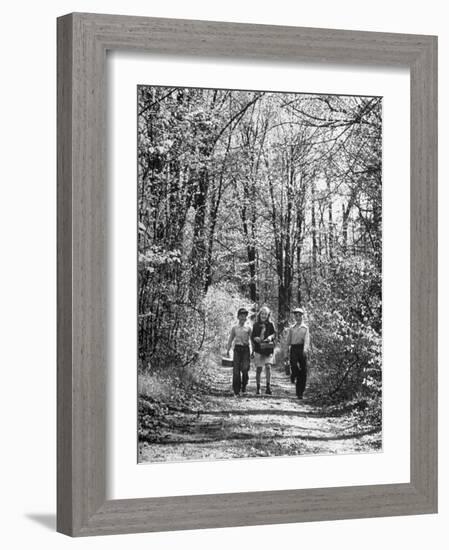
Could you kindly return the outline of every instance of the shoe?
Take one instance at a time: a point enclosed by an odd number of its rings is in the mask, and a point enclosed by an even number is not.
[[[259,395],[261,394],[260,385],[258,385],[256,390],[256,394]]]
[[[269,395],[273,394],[272,393],[271,387],[269,386],[267,386],[266,389],[265,393]]]
[[[247,392],[246,387],[246,386],[242,388],[242,394],[246,394],[246,390]]]
[[[292,384],[295,384],[296,380],[295,376],[293,375],[291,375],[290,378]]]
[[[297,396],[299,400],[303,400],[303,395],[302,394]]]

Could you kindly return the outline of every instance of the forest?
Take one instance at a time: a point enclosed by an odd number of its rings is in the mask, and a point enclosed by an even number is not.
[[[382,370],[382,98],[271,92],[139,86],[137,92],[138,232],[138,330],[139,372],[143,376],[172,376],[182,385],[202,383],[210,356],[220,357],[238,308],[244,306],[255,312],[262,304],[270,307],[278,335],[279,362],[283,360],[283,338],[291,320],[292,307],[302,306],[311,336],[311,384],[316,400],[339,402],[358,401],[380,423]]]

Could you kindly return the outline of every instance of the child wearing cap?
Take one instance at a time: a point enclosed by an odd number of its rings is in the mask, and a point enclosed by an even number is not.
[[[296,394],[298,399],[302,399],[306,384],[307,374],[307,356],[310,346],[310,341],[309,330],[307,326],[303,321],[303,315],[304,311],[300,308],[295,308],[293,311],[296,323],[290,329],[287,338],[287,349],[289,349],[291,373],[291,382],[296,384]]]
[[[254,358],[256,369],[256,393],[260,395],[261,375],[262,371],[265,367],[266,385],[266,394],[272,395],[271,384],[271,367],[273,363],[274,350],[275,330],[274,324],[270,321],[270,311],[268,307],[264,306],[260,310],[257,316],[256,321],[253,326],[252,336],[252,340],[254,348]],[[264,346],[263,344],[269,344]]]
[[[250,350],[252,328],[246,324],[248,312],[245,308],[240,308],[237,313],[238,324],[232,327],[228,341],[226,354],[228,357],[233,343],[234,343],[233,358],[233,390],[235,396],[239,396],[241,391],[245,395],[248,382],[248,374],[250,363],[251,348]]]

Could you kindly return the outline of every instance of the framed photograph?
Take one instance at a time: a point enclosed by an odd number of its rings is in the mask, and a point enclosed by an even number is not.
[[[69,14],[58,21],[58,531],[73,536],[205,528],[428,513],[437,512],[437,37],[88,14]],[[397,465],[391,475],[379,466],[389,460]]]

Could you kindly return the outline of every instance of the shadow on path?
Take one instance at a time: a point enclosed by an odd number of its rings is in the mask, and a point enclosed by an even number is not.
[[[234,415],[244,416],[253,415],[288,416],[305,418],[309,417],[322,418],[326,418],[345,415],[344,411],[336,413],[337,412],[315,411],[309,410],[305,411],[295,410],[283,410],[267,408],[268,409],[253,409],[249,408],[241,409],[232,409],[208,410],[178,409],[172,408],[171,410],[181,413],[199,416],[204,415],[221,415],[225,416]]]
[[[212,443],[220,441],[232,441],[258,439],[259,438],[252,433],[243,433],[239,434],[218,437],[205,436],[200,438],[179,439],[177,438],[171,438],[153,444],[159,446],[174,444],[203,444]],[[378,428],[359,433],[332,435],[334,436],[317,436],[309,435],[305,436],[297,435],[292,436],[278,435],[270,435],[269,438],[271,441],[278,440],[284,440],[290,437],[302,441],[315,441],[319,442],[330,441],[335,441],[357,439],[380,432]]]

